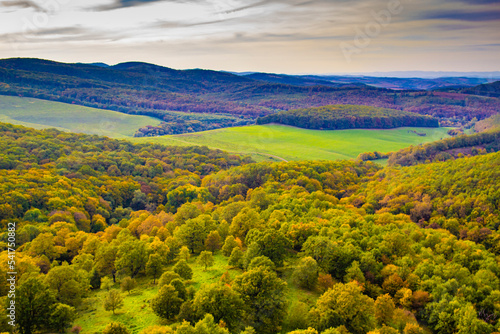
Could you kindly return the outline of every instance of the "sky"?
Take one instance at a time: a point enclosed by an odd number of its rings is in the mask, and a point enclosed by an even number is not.
[[[143,61],[178,69],[195,68],[234,71],[257,71],[294,74],[303,73],[362,73],[392,71],[500,71],[500,0],[196,0],[0,0],[0,58],[21,57],[34,57],[66,62],[103,62],[111,65],[127,61]]]

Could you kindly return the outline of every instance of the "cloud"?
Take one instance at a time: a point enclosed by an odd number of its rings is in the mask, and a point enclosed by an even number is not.
[[[12,0],[10,1],[4,1],[0,3],[1,8],[2,7],[10,7],[27,8],[31,8],[39,12],[43,12],[46,10],[34,2],[30,0]]]
[[[91,8],[97,11],[105,11],[117,9],[122,8],[137,6],[149,4],[149,3],[160,2],[164,0],[115,0],[114,3],[108,5],[104,5]]]
[[[451,20],[456,21],[475,22],[496,21],[500,21],[500,10],[491,10],[475,11],[457,10],[453,9],[451,10],[445,10],[427,11],[420,14],[420,19],[429,20]]]

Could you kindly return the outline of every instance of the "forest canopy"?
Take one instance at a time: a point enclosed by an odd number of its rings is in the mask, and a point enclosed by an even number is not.
[[[356,129],[358,128],[373,129],[385,129],[401,127],[439,127],[439,123],[437,119],[412,113],[397,110],[354,105],[332,105],[314,108],[299,109],[281,112],[263,117],[257,118],[257,124],[264,124],[275,123],[299,127],[308,129],[325,130]]]
[[[178,148],[155,145],[137,145],[101,137],[66,133],[54,130],[39,131],[0,123],[0,199],[1,246],[0,275],[6,280],[9,257],[9,224],[16,224],[17,306],[24,311],[16,314],[20,333],[80,331],[111,333],[243,333],[472,333],[492,333],[500,331],[500,192],[500,152],[407,167],[395,166],[385,168],[367,161],[314,161],[262,163],[201,147]],[[123,305],[131,305],[138,300],[136,319],[147,317],[149,323],[115,321],[124,318]],[[1,285],[1,308],[9,302],[7,285]],[[9,331],[5,311],[1,310],[0,331]],[[102,319],[88,327],[94,318]]]

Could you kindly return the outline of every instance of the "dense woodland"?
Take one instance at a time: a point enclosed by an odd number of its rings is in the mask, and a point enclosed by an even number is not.
[[[0,218],[3,231],[0,276],[7,275],[9,223],[16,223],[17,317],[19,333],[78,331],[77,318],[81,301],[102,290],[105,297],[99,302],[110,315],[118,313],[139,279],[159,288],[143,309],[164,319],[145,328],[129,328],[119,323],[111,323],[105,328],[95,328],[96,333],[188,334],[265,333],[313,334],[318,333],[491,333],[500,331],[500,186],[500,152],[408,167],[383,167],[363,161],[254,163],[247,159],[200,147],[179,149],[157,145],[137,145],[100,137],[64,133],[54,130],[38,131],[0,123]],[[207,271],[214,265],[214,257],[222,257],[224,270],[237,271],[237,275],[226,274],[196,288],[192,281],[193,259]],[[7,285],[1,285],[2,307],[7,306]],[[0,322],[1,331],[9,330],[5,309]]]
[[[464,124],[474,119],[481,120],[500,112],[500,101],[495,95],[479,96],[484,89],[488,91],[494,86],[481,86],[477,89],[446,91],[416,91],[410,90],[398,91],[359,85],[349,85],[342,87],[333,87],[321,84],[309,86],[263,81],[228,73],[204,70],[176,70],[151,64],[131,62],[108,67],[103,67],[81,64],[66,64],[37,59],[17,59],[0,59],[0,94],[31,97],[112,110],[126,113],[152,116],[169,122],[168,111],[219,114],[229,114],[235,116],[243,116],[249,119],[289,110],[339,104],[363,105],[401,110],[422,115],[437,117],[442,121],[457,124]]]
[[[331,105],[316,108],[300,109],[282,112],[277,113],[263,117],[257,118],[257,124],[264,124],[275,123],[299,127],[308,129],[325,130],[356,129],[357,128],[374,129],[385,129],[401,127],[439,127],[438,119],[427,116],[423,116],[398,110],[352,105]]]
[[[445,139],[438,141],[416,146],[411,146],[394,153],[388,154],[389,159],[388,164],[392,166],[394,165],[409,166],[419,164],[428,161],[444,161],[457,158],[466,155],[475,155],[500,151],[500,131],[497,130],[470,135],[466,135],[462,134],[455,137]],[[361,160],[368,160],[360,156]]]

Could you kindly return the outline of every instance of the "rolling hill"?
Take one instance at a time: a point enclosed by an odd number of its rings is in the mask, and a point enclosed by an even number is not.
[[[467,122],[475,118],[480,120],[500,112],[500,102],[498,98],[484,97],[457,92],[431,91],[398,91],[349,83],[349,79],[339,85],[322,83],[318,78],[286,78],[285,82],[269,82],[270,75],[261,76],[256,80],[250,77],[236,75],[231,73],[197,69],[189,70],[178,70],[146,63],[130,62],[107,67],[82,64],[68,64],[38,59],[15,58],[0,60],[0,94],[31,97],[76,104],[133,114],[153,116],[163,120],[166,111],[197,112],[202,113],[225,114],[252,119],[281,111],[337,104],[352,104],[394,109],[425,115],[429,115],[442,119],[452,119],[456,122]],[[327,77],[326,81],[333,81]]]
[[[159,120],[148,116],[130,115],[108,110],[97,109],[76,105],[30,98],[24,98],[0,95],[0,121],[13,124],[22,125],[38,129],[49,128],[56,128],[60,130],[81,133],[102,135],[114,138],[127,138],[132,137],[139,127],[150,125],[156,125],[161,124]]]

